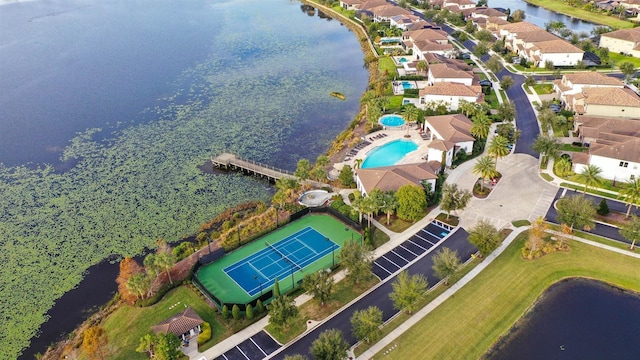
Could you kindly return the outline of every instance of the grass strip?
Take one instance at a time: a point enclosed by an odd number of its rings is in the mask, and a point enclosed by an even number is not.
[[[637,275],[638,259],[607,251],[596,247],[573,241],[569,241],[570,251],[552,253],[536,260],[524,260],[519,253],[528,234],[523,233],[491,264],[474,279],[426,317],[396,340],[397,347],[385,355],[384,359],[405,359],[414,358],[417,353],[424,359],[439,359],[450,358],[461,359],[480,358],[531,307],[539,296],[550,286],[560,280],[572,277],[580,277],[597,279],[622,288],[640,291],[640,279]]]

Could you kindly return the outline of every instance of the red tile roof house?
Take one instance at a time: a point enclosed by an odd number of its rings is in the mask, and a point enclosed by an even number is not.
[[[579,136],[582,142],[589,145],[588,153],[573,153],[573,167],[575,172],[580,172],[589,165],[597,165],[602,171],[601,176],[609,180],[622,181],[632,180],[640,175],[640,119],[631,119],[585,116],[577,116],[575,122]]]
[[[443,152],[446,166],[451,166],[454,157],[460,150],[464,150],[468,154],[472,153],[475,138],[471,135],[469,131],[472,125],[471,121],[463,114],[451,114],[447,115],[435,116],[426,117],[423,126],[423,131],[428,139],[433,141],[428,145],[429,149],[426,160],[443,161]]]
[[[433,85],[440,82],[458,83],[470,86],[478,79],[472,70],[468,70],[467,66],[461,67],[454,63],[439,63],[431,64],[430,62],[428,70],[428,78],[427,80],[429,85]]]
[[[442,30],[430,29],[419,29],[421,30],[405,31],[402,36],[404,50],[409,51],[410,49],[417,60],[424,59],[427,53],[434,53],[449,57],[453,54],[455,48],[449,41],[447,33]]]
[[[632,28],[630,29],[623,29],[606,33],[601,35],[599,46],[608,48],[610,52],[627,54],[636,57],[640,57],[640,28]]]
[[[581,72],[570,74],[564,74],[562,79],[553,80],[553,86],[560,99],[569,107],[573,102],[573,96],[581,93],[583,88],[590,87],[613,87],[623,89],[626,85],[619,79],[607,76],[601,73],[588,71],[590,72]]]
[[[572,103],[567,103],[570,108],[578,114],[582,115],[615,117],[636,118],[640,118],[640,98],[636,93],[631,90],[626,88],[622,89],[614,87],[584,87],[580,93],[573,95]]]
[[[402,16],[414,16],[410,11],[395,5],[386,4],[375,7],[367,9],[373,15],[372,19],[376,22],[383,22],[390,21],[393,17],[401,15]]]
[[[172,333],[174,334],[183,341],[188,341],[198,336],[201,332],[201,326],[204,322],[190,306],[182,312],[152,327],[152,331],[157,334],[160,333]]]

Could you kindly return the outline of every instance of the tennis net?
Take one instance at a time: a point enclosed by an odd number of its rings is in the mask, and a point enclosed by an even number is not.
[[[295,262],[293,261],[286,255],[274,246],[265,241],[265,244],[275,252],[279,255],[286,261],[298,268],[300,270],[303,268]]]

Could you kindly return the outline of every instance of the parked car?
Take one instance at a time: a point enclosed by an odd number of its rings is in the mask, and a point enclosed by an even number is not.
[[[482,80],[480,80],[479,83],[481,86],[492,86],[492,82],[490,80],[484,79]]]

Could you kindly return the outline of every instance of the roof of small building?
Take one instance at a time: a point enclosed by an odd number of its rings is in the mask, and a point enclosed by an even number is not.
[[[640,28],[622,29],[602,34],[601,37],[606,37],[618,39],[633,42],[635,43],[640,42]]]
[[[396,190],[405,185],[412,184],[420,186],[423,180],[432,180],[437,179],[436,171],[440,168],[440,163],[436,161],[411,164],[404,164],[385,167],[364,169],[358,169],[356,173],[366,191],[369,192],[374,189],[378,189],[384,191]]]
[[[449,114],[445,115],[425,117],[425,122],[441,136],[444,141],[455,143],[470,141],[475,141],[474,137],[470,134],[470,130],[472,123],[464,114]]]
[[[487,17],[506,17],[507,15],[493,8],[483,7],[477,7],[474,9],[474,13],[483,15]]]
[[[178,336],[180,336],[185,333],[203,323],[203,321],[191,307],[189,307],[182,312],[152,327],[152,331],[155,333],[172,333]]]
[[[437,42],[426,40],[421,40],[417,41],[414,41],[413,45],[417,47],[421,52],[426,52],[447,51],[453,51],[454,49],[453,45],[449,43],[443,44]]]
[[[585,100],[585,104],[619,106],[640,107],[640,97],[630,89],[624,89],[613,87],[586,87],[582,90]]]
[[[520,22],[503,24],[498,27],[502,30],[505,30],[511,33],[516,33],[536,31],[545,31],[545,30],[529,22],[524,21]]]

